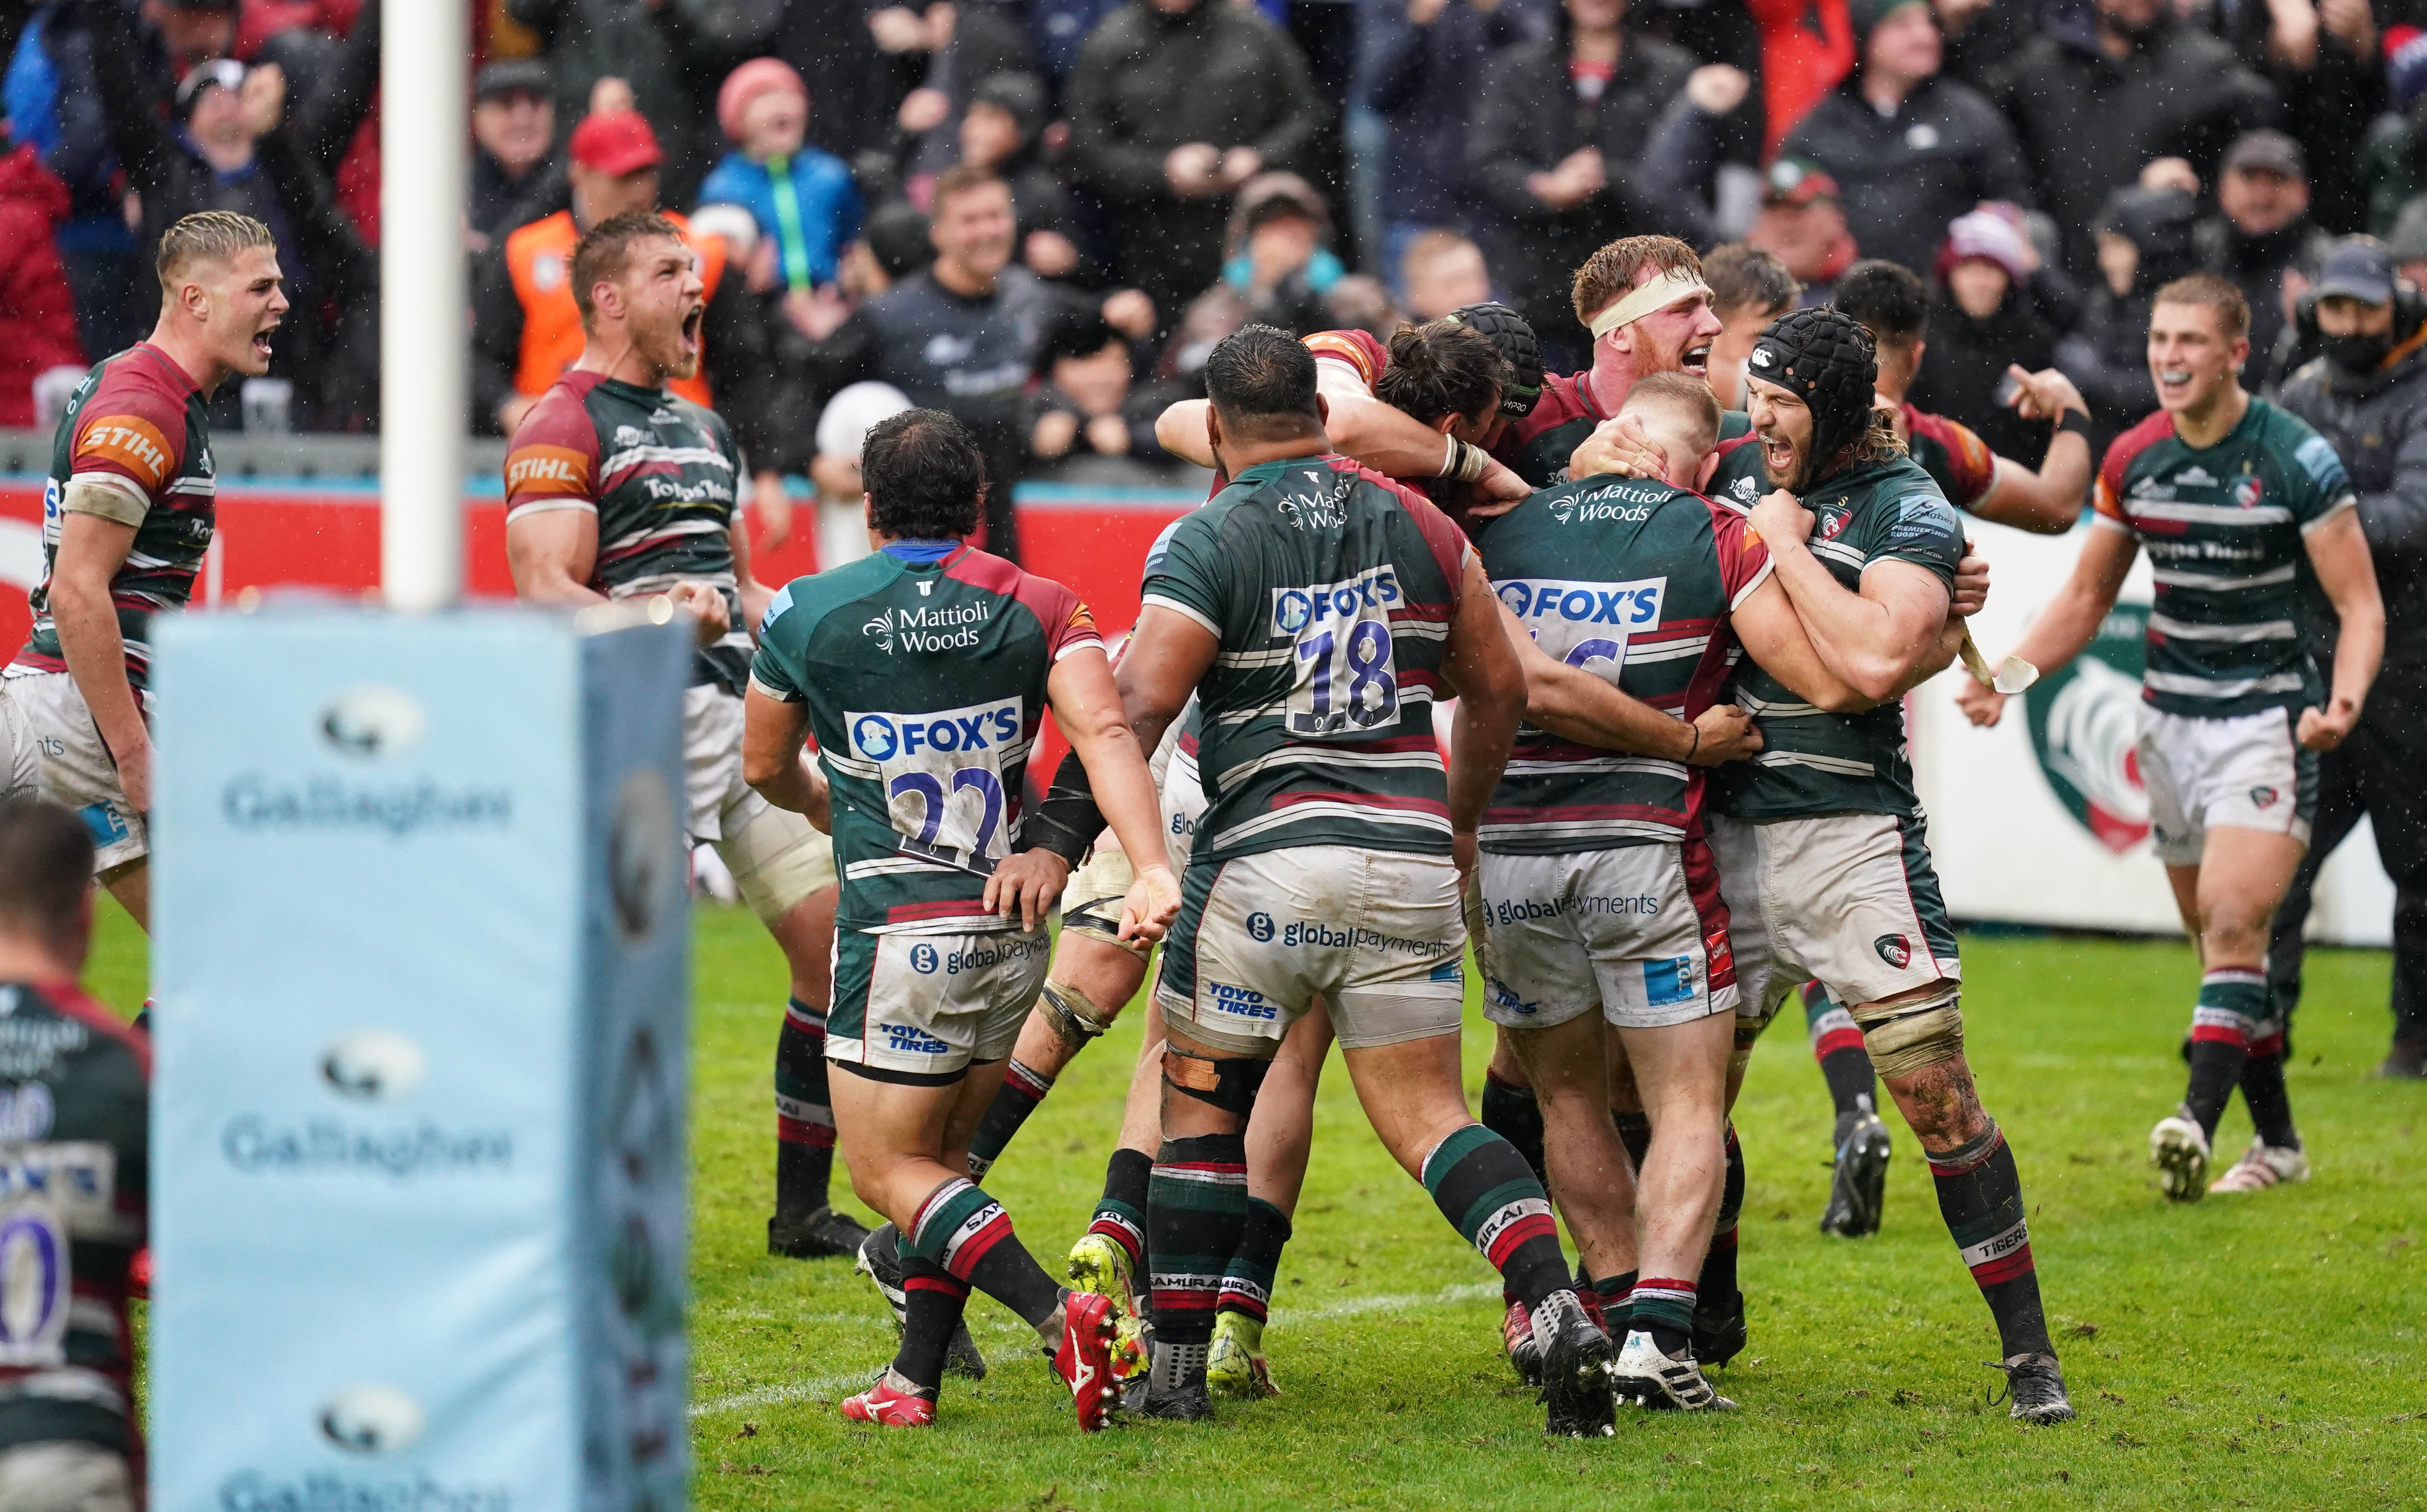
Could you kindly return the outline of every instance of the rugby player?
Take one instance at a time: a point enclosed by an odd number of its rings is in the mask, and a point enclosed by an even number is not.
[[[785,953],[791,982],[776,1055],[777,1198],[767,1234],[770,1252],[801,1259],[853,1254],[867,1231],[827,1201],[835,1136],[821,1053],[829,988],[836,880],[829,842],[802,818],[773,807],[741,778],[742,698],[755,626],[772,593],[750,573],[747,527],[735,504],[742,464],[722,417],[666,388],[698,370],[706,297],[693,254],[673,222],[647,211],[602,220],[576,245],[570,271],[585,333],[582,356],[524,415],[510,443],[506,465],[508,560],[520,599],[572,608],[664,593],[690,618],[699,647],[683,704],[690,836],[716,847],[745,900]]]
[[[0,679],[0,734],[10,740],[4,770],[12,791],[37,777],[41,792],[76,812],[93,836],[102,882],[139,925],[148,929],[148,827],[154,756],[148,723],[149,623],[155,614],[183,609],[215,533],[215,488],[207,405],[224,381],[265,374],[288,301],[271,232],[259,221],[229,212],[205,212],[183,218],[163,234],[155,260],[162,304],[151,338],[97,364],[75,390],[57,426],[44,504],[42,579],[29,595],[33,632]]]
[[[1545,1193],[1516,1149],[1468,1118],[1458,1072],[1464,941],[1459,873],[1471,870],[1474,830],[1523,708],[1523,677],[1473,551],[1436,508],[1328,448],[1312,355],[1284,332],[1251,324],[1219,344],[1208,361],[1209,442],[1230,484],[1181,523],[1147,568],[1140,622],[1119,673],[1124,707],[1142,740],[1157,740],[1194,692],[1200,698],[1201,756],[1209,800],[1156,994],[1165,1025],[1162,1142],[1150,1179],[1147,1224],[1157,1336],[1146,1410],[1188,1419],[1212,1413],[1204,1374],[1222,1269],[1246,1221],[1245,1122],[1281,1035],[1322,995],[1360,1100],[1384,1145],[1518,1291],[1539,1331],[1552,1432],[1611,1432],[1610,1345],[1571,1290]],[[1443,683],[1460,696],[1446,773],[1431,723],[1431,703]]]
[[[1800,979],[1815,979],[1860,1025],[1879,1072],[1930,1160],[1941,1211],[1997,1324],[2012,1417],[2048,1423],[2073,1416],[2044,1317],[2015,1159],[1979,1098],[1962,1048],[1960,961],[1930,862],[1906,748],[1899,693],[1949,657],[1957,569],[1965,546],[1956,514],[1929,475],[1908,458],[1874,400],[1877,370],[1870,333],[1839,310],[1802,309],[1772,324],[1746,366],[1756,442],[1722,459],[1719,474],[1742,478],[1755,462],[1769,488],[1749,516],[1816,650],[1831,671],[1874,707],[1858,714],[1817,708],[1754,658],[1737,675],[1734,701],[1752,713],[1765,743],[1753,760],[1713,775],[1708,827],[1728,909],[1743,1017],[1761,1022]]]
[[[2167,1197],[2178,1202],[2305,1179],[2309,1169],[2282,1080],[2281,1022],[2274,1016],[2264,970],[2271,922],[2307,845],[2317,789],[2317,753],[2337,748],[2354,728],[2383,654],[2384,610],[2351,486],[2334,448],[2303,420],[2243,390],[2238,377],[2249,351],[2247,302],[2234,284],[2210,274],[2165,285],[2153,302],[2147,353],[2161,409],[2114,441],[2099,468],[2095,525],[2069,582],[2033,622],[2015,653],[2050,671],[2079,654],[2113,604],[2139,550],[2149,550],[2157,584],[2148,627],[2139,763],[2151,803],[2153,838],[2204,968],[2192,1018],[2190,1075],[2183,1103],[2152,1130],[2151,1151]],[[2305,561],[2340,618],[2329,691],[2305,650],[2300,570]],[[2206,1178],[2217,1121],[2239,1082],[2257,1130],[2240,1162],[2210,1186]],[[1966,688],[1962,703],[1976,724],[1996,723],[2002,696]]]
[[[1685,373],[1656,373],[1634,384],[1622,407],[1673,461],[1665,480],[1588,479],[1544,491],[1486,528],[1477,543],[1532,685],[1586,675],[1607,679],[1660,713],[1667,742],[1637,741],[1624,756],[1531,724],[1523,731],[1480,829],[1478,954],[1486,974],[1486,1015],[1505,1032],[1543,1110],[1551,1183],[1608,1331],[1625,1341],[1616,1369],[1620,1397],[1686,1409],[1734,1406],[1708,1386],[1691,1352],[1698,1274],[1711,1241],[1727,1158],[1725,1100],[1737,997],[1717,874],[1696,814],[1703,780],[1691,767],[1710,711],[1744,722],[1718,695],[1734,658],[1735,634],[1816,704],[1850,710],[1865,705],[1820,665],[1743,519],[1693,492],[1718,437],[1721,412],[1706,382]],[[1632,1081],[1629,1108],[1647,1115],[1648,1137],[1630,1212],[1627,1156],[1611,1115],[1613,1075]]]
[[[1157,939],[1181,901],[1165,854],[1150,773],[1128,725],[1090,612],[1067,589],[963,544],[977,526],[985,480],[979,447],[956,419],[916,408],[873,426],[862,452],[874,556],[787,587],[769,607],[751,676],[744,768],[770,801],[836,827],[844,880],[836,947],[838,992],[827,1043],[839,1131],[856,1192],[904,1237],[908,1316],[900,1353],[871,1387],[843,1403],[846,1417],[896,1426],[932,1423],[946,1353],[971,1288],[986,1292],[1035,1329],[1070,1390],[1081,1428],[1101,1427],[1122,1377],[1136,1373],[1134,1325],[1103,1297],[1059,1289],[1019,1242],[1005,1210],[967,1176],[969,1137],[1002,1080],[1006,1057],[1042,985],[1047,965],[1046,913],[1067,881],[1068,862],[1022,835],[1026,756],[1049,707],[1078,755],[1137,875],[1116,928],[1119,939]],[[815,730],[823,771],[802,757],[804,736]],[[913,638],[912,624],[949,627]]]
[[[11,1191],[47,1198],[11,1202],[12,1243],[41,1279],[11,1287],[8,1353],[0,1365],[0,1505],[125,1512],[141,1504],[141,1439],[134,1409],[133,1333],[127,1311],[133,1264],[146,1232],[150,1041],[77,985],[92,941],[95,843],[77,817],[52,803],[0,800],[0,1022],[7,1030],[13,1109],[42,1111],[39,1129],[16,1118],[6,1156]],[[42,1276],[41,1266],[59,1261],[62,1274]]]

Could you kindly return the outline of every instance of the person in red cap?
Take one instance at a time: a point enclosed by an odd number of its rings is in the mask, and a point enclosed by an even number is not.
[[[575,129],[568,143],[567,200],[562,208],[513,230],[476,270],[472,380],[476,425],[510,436],[534,403],[579,358],[584,339],[569,276],[573,250],[585,231],[619,215],[657,209],[661,149],[646,117],[627,109],[590,113]],[[754,473],[754,503],[789,519],[780,474],[789,461],[765,416],[769,364],[765,326],[740,276],[727,277],[725,244],[720,237],[692,235],[685,218],[668,213],[693,248],[708,293],[702,364],[693,375],[669,382],[672,391],[724,415]]]

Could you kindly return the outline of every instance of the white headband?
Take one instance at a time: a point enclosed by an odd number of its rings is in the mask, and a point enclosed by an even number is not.
[[[1639,285],[1598,315],[1588,325],[1595,341],[1620,327],[1630,324],[1649,314],[1696,297],[1709,297],[1711,290],[1697,272],[1677,268]]]

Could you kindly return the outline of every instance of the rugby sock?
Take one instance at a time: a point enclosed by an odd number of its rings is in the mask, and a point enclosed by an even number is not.
[[[1241,1245],[1248,1218],[1245,1134],[1240,1132],[1165,1140],[1151,1170],[1146,1228],[1153,1263],[1149,1280],[1158,1343],[1202,1346],[1210,1342],[1226,1269]]]
[[[1649,1148],[1652,1136],[1652,1127],[1648,1114],[1641,1112],[1627,1112],[1614,1111],[1612,1114],[1620,1139],[1633,1165],[1635,1173],[1639,1178]]]
[[[1426,1155],[1421,1166],[1422,1180],[1442,1212],[1499,1271],[1506,1286],[1532,1311],[1538,1311],[1546,1296],[1571,1288],[1546,1192],[1508,1140],[1475,1123],[1454,1131]]]
[[[2269,994],[2264,972],[2247,968],[2219,968],[2205,973],[2193,1016],[2189,1082],[2183,1104],[2212,1142],[2217,1123],[2239,1081],[2251,1048],[2252,1031],[2270,1015]]]
[[[1840,1122],[1864,1110],[1856,1098],[1868,1096],[1871,1109],[1878,1107],[1876,1076],[1860,1029],[1847,1010],[1831,1000],[1816,982],[1803,987],[1811,1047],[1830,1091]]]
[[[1015,1057],[1008,1061],[1002,1083],[972,1133],[968,1154],[969,1179],[983,1180],[1001,1154],[1053,1085],[1054,1077],[1029,1067]]]
[[[904,1250],[942,1268],[952,1277],[986,1293],[1011,1309],[1033,1327],[1043,1329],[1061,1303],[1062,1289],[1046,1274],[1017,1237],[1009,1214],[987,1193],[963,1178],[941,1183],[920,1206]]]
[[[2017,1166],[2000,1130],[1994,1123],[1983,1134],[1951,1151],[1928,1156],[1942,1215],[1996,1322],[2004,1358],[2033,1353],[2052,1354],[2032,1258]]]
[[[1260,1324],[1267,1321],[1270,1297],[1283,1247],[1292,1235],[1292,1221],[1276,1205],[1249,1196],[1242,1237],[1222,1276],[1216,1309],[1241,1312]]]
[[[902,1341],[892,1367],[896,1374],[932,1399],[937,1393],[953,1336],[962,1321],[970,1287],[933,1262],[914,1257],[905,1257],[905,1317]]]
[[[1698,1293],[1725,1308],[1733,1308],[1737,1292],[1738,1225],[1744,1200],[1746,1178],[1741,1146],[1731,1119],[1726,1131],[1726,1166],[1720,1203],[1715,1218],[1712,1240],[1696,1282]]]
[[[1547,1187],[1544,1124],[1539,1106],[1531,1088],[1510,1084],[1487,1072],[1481,1100],[1481,1126],[1512,1144],[1532,1169],[1538,1182]]]
[[[1588,1309],[1597,1309],[1596,1321],[1612,1339],[1621,1342],[1630,1325],[1629,1299],[1638,1278],[1637,1271],[1630,1271],[1607,1277],[1593,1279],[1579,1289],[1579,1298],[1588,1300]]]
[[[790,999],[779,1033],[774,1079],[777,1123],[776,1214],[780,1216],[805,1215],[827,1205],[836,1135],[824,1059],[825,1010]]]
[[[2272,1148],[2298,1148],[2301,1142],[2293,1121],[2285,1077],[2286,1048],[2284,1034],[2279,1030],[2253,1043],[2238,1081],[2256,1133]]]
[[[1133,1274],[1138,1270],[1146,1251],[1147,1214],[1153,1158],[1143,1151],[1117,1147],[1108,1162],[1105,1183],[1087,1232],[1105,1236],[1121,1247],[1130,1259]]]
[[[1645,1277],[1634,1286],[1629,1300],[1628,1328],[1648,1331],[1655,1347],[1665,1354],[1675,1355],[1689,1344],[1697,1293],[1695,1281],[1670,1277]]]

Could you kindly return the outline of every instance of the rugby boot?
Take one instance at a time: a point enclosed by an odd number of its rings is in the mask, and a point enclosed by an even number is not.
[[[1072,1292],[1104,1297],[1112,1306],[1114,1324],[1118,1337],[1115,1356],[1119,1377],[1124,1381],[1143,1373],[1149,1358],[1150,1331],[1146,1326],[1136,1305],[1132,1266],[1127,1252],[1110,1238],[1094,1232],[1083,1234],[1072,1246],[1065,1268]]]
[[[1676,1356],[1666,1354],[1658,1348],[1648,1330],[1638,1329],[1629,1332],[1623,1349],[1619,1352],[1613,1372],[1616,1399],[1656,1410],[1734,1410],[1737,1404],[1715,1391],[1703,1375],[1689,1345]]]
[[[889,1369],[881,1373],[868,1389],[845,1399],[840,1405],[841,1414],[848,1419],[882,1426],[921,1427],[934,1425],[937,1404],[930,1398],[912,1391],[898,1390],[893,1384],[893,1374]]]
[[[898,1334],[906,1327],[905,1271],[899,1258],[897,1228],[888,1221],[869,1234],[859,1247],[855,1271],[868,1276],[886,1301]],[[988,1369],[963,1323],[956,1325],[946,1359],[946,1371],[975,1380],[984,1380]]]
[[[771,1255],[802,1260],[855,1256],[871,1232],[854,1219],[830,1206],[822,1206],[807,1213],[776,1213],[768,1224],[768,1251]]]
[[[1883,1212],[1884,1184],[1892,1151],[1888,1130],[1874,1109],[1869,1096],[1857,1097],[1858,1110],[1841,1119],[1835,1145],[1834,1170],[1830,1195],[1819,1224],[1821,1232],[1848,1238],[1865,1237],[1878,1232]]]
[[[1532,1320],[1539,1338],[1540,1401],[1546,1406],[1546,1434],[1585,1439],[1614,1434],[1615,1407],[1611,1381],[1612,1344],[1607,1335],[1590,1320],[1572,1292],[1554,1293]]]
[[[1212,1392],[1246,1401],[1280,1395],[1270,1375],[1267,1362],[1260,1348],[1263,1324],[1237,1310],[1222,1310],[1217,1316],[1207,1364],[1207,1384]]]
[[[1114,1352],[1118,1340],[1110,1299],[1090,1293],[1071,1293],[1065,1295],[1065,1319],[1062,1344],[1053,1356],[1052,1366],[1070,1390],[1078,1425],[1083,1433],[1104,1427],[1119,1397],[1119,1380],[1116,1374]]]
[[[1740,1290],[1733,1290],[1724,1297],[1699,1297],[1691,1321],[1690,1346],[1693,1357],[1700,1363],[1712,1369],[1724,1365],[1743,1351],[1749,1341],[1744,1295]]]
[[[2150,1160],[2159,1169],[2162,1191],[2172,1202],[2197,1202],[2207,1192],[2207,1172],[2210,1160],[2209,1141],[2187,1110],[2179,1109],[2155,1125],[2150,1137]]]
[[[1504,1316],[1504,1348],[1512,1365],[1525,1385],[1539,1389],[1542,1386],[1542,1360],[1530,1314],[1522,1300],[1510,1299]]]
[[[2310,1172],[2304,1149],[2298,1146],[2288,1147],[2272,1147],[2256,1137],[2238,1162],[2207,1187],[2211,1194],[2234,1194],[2262,1191],[2280,1183],[2306,1181]]]
[[[2073,1420],[2077,1415],[2069,1401],[2058,1360],[2049,1354],[2028,1354],[2004,1361],[1983,1363],[2005,1374],[2010,1418],[2032,1423],[2050,1423]]]
[[[1206,1421],[1215,1416],[1208,1381],[1209,1345],[1158,1343],[1142,1411],[1145,1416],[1174,1421]]]

